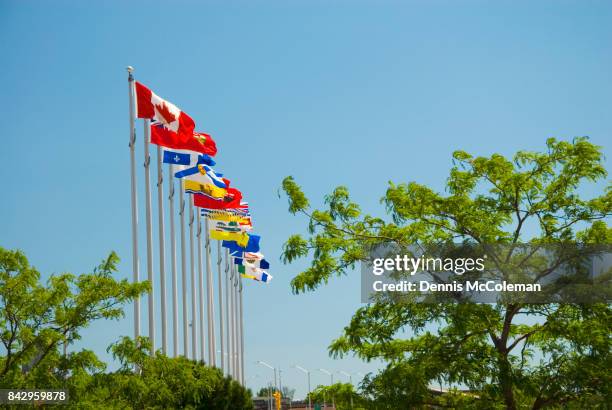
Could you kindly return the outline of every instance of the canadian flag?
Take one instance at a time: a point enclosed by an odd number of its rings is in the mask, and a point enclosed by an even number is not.
[[[173,104],[163,99],[154,93],[149,88],[136,81],[137,111],[138,118],[149,118],[155,120],[160,123],[169,130],[175,133],[181,133],[190,134],[194,132],[195,125],[194,120]]]
[[[216,144],[209,134],[194,132],[195,124],[192,118],[173,104],[165,100],[157,95],[141,83],[135,82],[136,87],[137,113],[138,118],[148,118],[153,120],[151,127],[151,143],[173,149],[184,149],[202,153],[214,156],[217,151]]]

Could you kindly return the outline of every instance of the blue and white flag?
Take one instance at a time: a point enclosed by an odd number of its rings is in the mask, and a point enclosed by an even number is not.
[[[163,153],[163,163],[171,164],[174,165],[175,177],[182,178],[185,170],[192,169],[196,171],[192,173],[198,172],[197,166],[201,164],[202,165],[211,166],[215,165],[215,161],[208,155],[199,153],[193,151],[185,150],[170,149],[164,148]]]

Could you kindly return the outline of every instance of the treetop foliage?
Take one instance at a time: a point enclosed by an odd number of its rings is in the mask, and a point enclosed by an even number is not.
[[[435,192],[430,188],[416,182],[394,184],[390,181],[382,202],[393,222],[387,223],[383,218],[362,214],[359,205],[351,201],[346,187],[339,187],[325,197],[326,210],[311,210],[308,200],[300,187],[291,176],[284,178],[282,185],[289,200],[289,212],[304,214],[308,219],[309,238],[305,239],[300,235],[293,235],[284,244],[282,260],[289,263],[312,252],[313,260],[311,267],[293,279],[291,288],[297,293],[314,289],[333,275],[343,275],[365,257],[372,246],[390,242],[405,246],[417,243],[439,243],[447,241],[485,243],[554,243],[573,242],[610,243],[612,236],[604,220],[610,213],[612,206],[612,185],[608,183],[603,194],[592,199],[581,199],[577,192],[582,182],[597,182],[607,176],[600,147],[591,144],[585,136],[571,142],[548,139],[543,153],[519,151],[511,161],[496,153],[488,157],[475,157],[463,151],[455,151],[445,194]],[[528,224],[537,227],[526,235],[525,229]]]
[[[586,305],[508,303],[486,304],[462,303],[421,304],[402,299],[378,298],[358,309],[344,331],[329,347],[330,355],[337,356],[352,354],[366,360],[380,359],[388,364],[383,371],[364,380],[362,390],[379,409],[410,405],[448,405],[451,399],[471,408],[538,408],[556,406],[594,407],[603,405],[611,396],[612,311],[607,303]],[[385,217],[363,214],[358,204],[351,200],[346,187],[338,187],[325,197],[324,209],[313,209],[297,182],[291,176],[284,178],[283,187],[289,201],[289,212],[307,217],[308,236],[293,235],[285,243],[282,257],[286,264],[307,256],[311,265],[292,279],[291,286],[294,293],[316,290],[334,276],[345,276],[378,245],[392,243],[405,247],[416,244],[472,243],[477,244],[612,244],[612,230],[606,222],[612,214],[612,184],[607,180],[601,150],[584,136],[569,142],[548,138],[544,152],[519,151],[510,160],[499,154],[475,156],[463,151],[455,151],[444,194],[416,182],[389,183],[382,201]],[[467,387],[472,392],[435,396],[427,386],[442,383],[454,387]],[[585,199],[581,190],[588,183],[603,183],[607,184],[595,197]],[[602,286],[610,286],[609,279]]]
[[[220,370],[183,357],[169,358],[157,351],[152,357],[149,338],[132,339],[125,337],[107,349],[121,365],[116,372],[105,372],[107,367],[91,350],[63,350],[81,337],[81,331],[98,319],[118,320],[124,316],[123,306],[149,289],[149,282],[131,283],[126,280],[117,280],[112,276],[117,270],[118,257],[113,251],[91,273],[76,275],[65,273],[49,277],[45,284],[40,284],[40,273],[30,265],[25,255],[19,251],[0,248],[0,340],[4,348],[0,353],[0,387],[15,389],[68,389],[70,399],[66,407],[84,409],[155,409],[178,408],[205,409],[253,409],[250,392],[235,381],[223,375]]]

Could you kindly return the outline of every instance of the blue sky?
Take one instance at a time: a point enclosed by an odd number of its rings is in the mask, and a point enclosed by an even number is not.
[[[247,376],[251,387],[261,387],[270,377],[270,371],[254,363],[260,359],[283,368],[283,383],[298,388],[298,396],[305,394],[305,377],[289,365],[365,373],[377,367],[355,359],[331,360],[325,348],[342,330],[359,304],[359,276],[335,279],[317,292],[296,296],[291,294],[288,281],[307,264],[282,265],[279,260],[282,244],[290,234],[304,231],[305,221],[286,212],[286,199],[277,197],[282,177],[293,175],[316,205],[336,185],[346,185],[367,212],[382,214],[379,202],[388,181],[418,181],[442,190],[451,162],[450,153],[458,148],[480,155],[542,149],[547,137],[569,138],[586,134],[610,156],[612,97],[612,2],[594,1],[487,2],[483,1],[327,2],[189,2],[42,2],[1,0],[0,5],[2,142],[0,153],[3,199],[0,203],[0,247],[22,249],[41,272],[87,272],[112,249],[122,257],[120,277],[130,277],[130,202],[126,65],[135,66],[135,77],[191,114],[200,130],[213,134],[219,148],[217,169],[225,173],[250,201],[256,227],[276,279],[268,286],[247,282],[245,298]],[[125,321],[96,323],[84,332],[83,343],[107,360],[106,347],[122,335],[132,335],[130,306]],[[327,376],[314,372],[312,385],[327,382]],[[141,127],[139,123],[138,164],[142,164]]]

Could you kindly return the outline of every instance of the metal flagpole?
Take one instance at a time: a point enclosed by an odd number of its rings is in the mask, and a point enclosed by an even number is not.
[[[133,67],[127,66],[128,76],[129,108],[130,142],[129,140],[130,158],[131,180],[131,207],[132,229],[132,255],[133,283],[140,282],[138,248],[138,212],[137,197],[135,151],[136,136],[135,123],[135,95],[133,71]],[[134,339],[136,340],[140,335],[140,297],[136,296],[134,300]]]
[[[188,358],[189,345],[188,328],[188,319],[187,290],[188,286],[187,281],[186,243],[185,215],[185,196],[183,186],[183,180],[180,179],[179,187],[180,191],[180,209],[179,213],[180,219],[181,243],[181,257],[182,279],[182,295],[183,329],[183,342],[184,346],[183,351],[185,357]]]
[[[221,241],[217,241],[217,250],[218,284],[218,290],[219,312],[219,324],[220,346],[220,368],[223,374],[224,372],[224,326],[223,322],[224,318],[223,309],[223,293],[222,270],[222,252]]]
[[[196,330],[197,325],[196,306],[196,289],[195,276],[194,231],[194,215],[193,198],[190,194],[189,203],[189,220],[190,242],[190,258],[191,288],[191,301],[192,313],[191,317],[192,345],[192,359],[197,361],[197,334]]]
[[[235,303],[236,309],[235,318],[235,322],[236,342],[235,340],[236,348],[235,346],[236,354],[236,378],[239,383],[241,383],[241,367],[240,346],[240,342],[241,338],[240,331],[239,319],[240,315],[240,299],[239,297],[240,279],[241,276],[239,272],[236,277],[235,294]]]
[[[158,214],[159,236],[159,254],[160,286],[161,296],[160,300],[161,308],[162,349],[163,354],[167,355],[167,335],[166,304],[166,289],[165,266],[165,236],[164,217],[163,194],[163,180],[162,157],[162,150],[160,146],[157,146],[157,162],[158,180],[157,184],[158,192]]]
[[[212,259],[210,241],[210,236],[209,232],[210,228],[209,223],[209,219],[205,217],[206,231],[206,260],[207,264],[206,268],[207,278],[207,310],[209,349],[209,365],[215,367],[216,365],[216,359],[215,355],[216,351],[214,315],[214,288],[212,266]]]
[[[146,228],[147,260],[147,278],[150,285],[150,289],[148,295],[148,314],[149,324],[148,335],[150,340],[151,348],[150,354],[153,356],[155,352],[155,316],[154,293],[153,257],[153,252],[152,247],[153,243],[152,230],[152,205],[150,181],[150,164],[151,160],[149,151],[150,141],[150,119],[144,119],[144,157],[145,179],[146,213]]]
[[[203,266],[202,245],[201,236],[202,231],[201,216],[198,208],[196,208],[197,215],[198,235],[198,279],[199,301],[199,331],[200,345],[201,349],[200,350],[201,360],[205,361],[205,342],[206,338],[204,329],[205,325],[204,320],[204,290],[203,277],[204,273]]]
[[[241,276],[239,276],[239,295],[240,293],[239,302],[239,310],[240,318],[239,322],[240,344],[240,373],[241,381],[243,386],[245,385],[244,358],[244,335],[243,312],[243,281]]]
[[[240,305],[239,307],[240,299],[240,293],[239,295],[240,280],[241,276],[239,272],[236,277],[236,290],[235,288],[236,295],[236,299],[235,303],[236,305],[236,317],[235,321],[236,331],[236,353],[237,361],[236,359],[237,375],[237,379],[240,384],[241,381],[241,376],[242,372],[241,365],[241,359],[240,342],[241,338],[240,331]]]
[[[226,329],[227,335],[226,342],[227,364],[227,374],[231,376],[232,372],[231,371],[231,337],[230,324],[231,320],[230,297],[231,279],[231,275],[232,275],[230,266],[233,262],[229,254],[229,249],[226,248],[225,251],[226,258],[225,277],[225,293],[226,315]]]
[[[240,344],[239,323],[239,292],[238,294],[240,273],[238,271],[235,277],[234,293],[235,293],[234,305],[235,307],[235,316],[234,320],[235,332],[235,351],[236,361],[235,365],[236,369],[236,379],[239,383],[241,379],[240,372],[240,352],[239,348]]]
[[[237,381],[239,376],[238,371],[238,366],[237,343],[237,307],[237,283],[239,272],[237,272],[234,265],[234,273],[232,295],[232,309],[233,313],[232,318],[232,330],[233,334],[232,339],[233,344],[232,349],[233,353],[234,367],[233,371],[235,380],[236,379]]]
[[[172,313],[173,323],[173,357],[178,357],[178,298],[177,269],[176,246],[175,229],[174,200],[174,185],[173,168],[172,164],[168,164],[169,186],[169,205],[170,227],[171,257],[172,283],[172,299],[173,309]]]
[[[232,378],[235,376],[234,367],[235,360],[234,355],[234,345],[233,340],[234,336],[233,329],[234,328],[233,323],[234,312],[233,297],[234,268],[230,262],[230,279],[228,285],[229,294],[228,298],[229,302],[228,319],[228,339],[229,343],[228,350],[228,357],[229,361],[228,368],[229,374]]]

